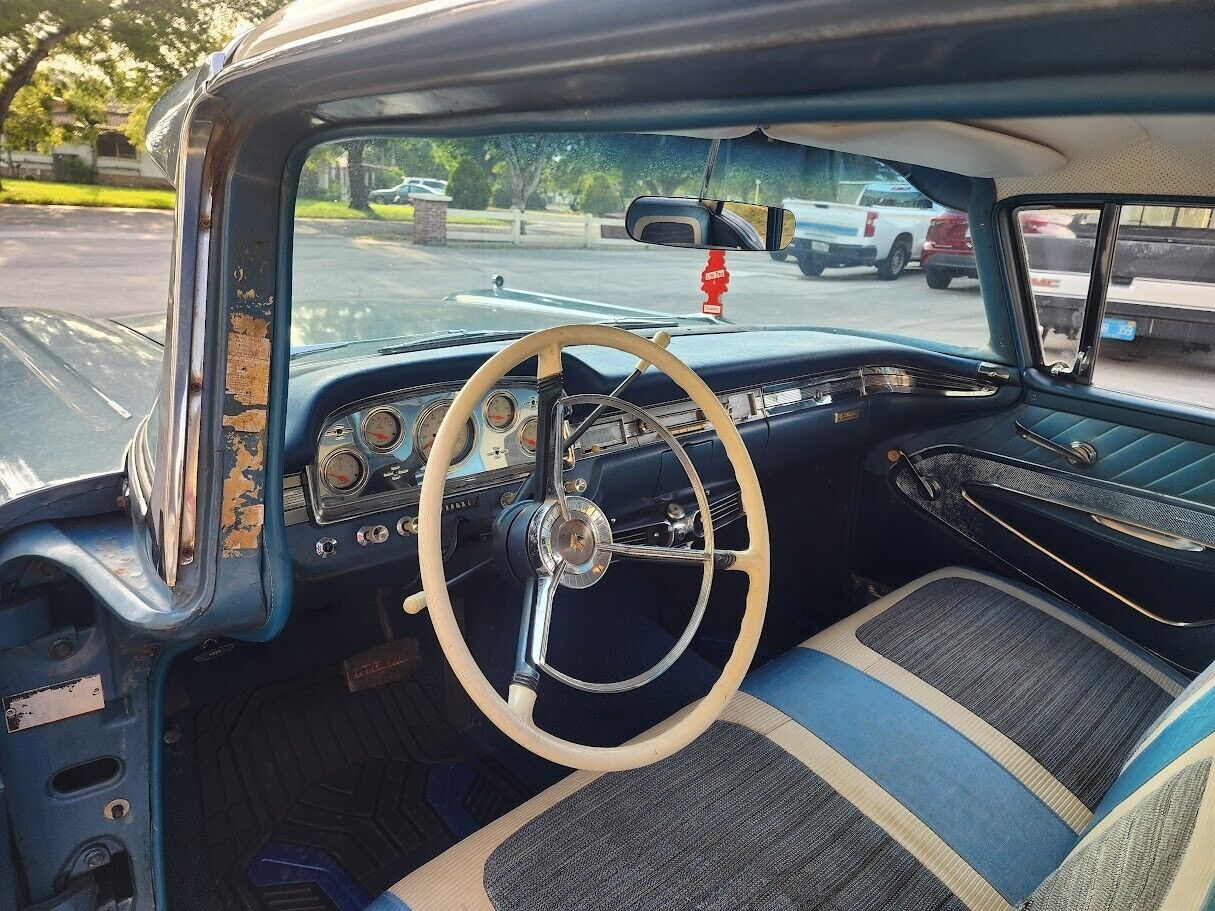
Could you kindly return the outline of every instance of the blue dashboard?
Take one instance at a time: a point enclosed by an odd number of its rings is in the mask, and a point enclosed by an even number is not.
[[[289,545],[299,578],[324,578],[416,557],[417,502],[428,446],[448,403],[463,383],[500,346],[477,344],[299,367],[292,371],[286,432],[284,506]],[[977,415],[1011,406],[1021,395],[1015,377],[996,365],[876,340],[807,329],[676,334],[669,347],[715,390],[743,436],[762,479],[781,484],[790,471],[831,453],[864,446],[907,427],[957,419],[960,408]],[[609,514],[617,540],[673,544],[670,516],[695,509],[690,483],[674,456],[645,423],[610,413],[603,416],[575,449],[565,483],[593,498]],[[465,430],[460,454],[449,473],[443,533],[451,552],[462,538],[483,534],[494,515],[508,503],[533,464],[536,364],[522,363],[481,402]],[[668,378],[652,369],[629,388],[628,399],[649,409],[683,443],[707,488],[715,526],[741,518],[731,467],[703,415]],[[566,393],[609,393],[633,369],[635,358],[603,348],[570,348],[562,354]]]

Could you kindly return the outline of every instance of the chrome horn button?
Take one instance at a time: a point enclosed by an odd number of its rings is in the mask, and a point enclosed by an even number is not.
[[[555,502],[548,504],[538,513],[533,527],[532,546],[537,568],[550,574],[556,572],[558,566],[563,567],[559,582],[562,586],[578,589],[586,588],[601,580],[611,560],[611,553],[600,550],[600,545],[612,542],[611,528],[607,517],[597,505],[584,497],[570,496],[565,499],[569,518],[563,517],[560,505]]]

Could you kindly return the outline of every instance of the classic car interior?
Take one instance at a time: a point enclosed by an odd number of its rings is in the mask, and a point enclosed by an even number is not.
[[[163,373],[151,416],[136,415],[122,469],[72,478],[0,504],[0,669],[8,729],[0,741],[0,909],[346,911],[720,908],[1215,909],[1215,417],[1205,376],[1149,394],[1122,389],[1103,321],[1124,206],[1215,207],[1209,8],[1193,3],[1116,3],[1099,15],[1085,4],[1006,4],[974,15],[892,19],[886,4],[701,5],[693,28],[681,3],[600,7],[569,2],[339,5],[303,0],[256,29],[157,104],[155,154],[176,183],[179,207]],[[450,248],[413,246],[389,293],[348,257],[397,255],[384,233],[339,244],[293,214],[310,160],[338,173],[337,143],[429,139],[473,143],[527,132],[572,161],[597,136],[635,148],[692,149],[702,201],[752,154],[802,170],[842,160],[900,177],[933,201],[968,214],[978,282],[933,293],[913,274],[882,286],[888,310],[860,283],[837,314],[806,295],[815,281],[767,256],[788,244],[780,190],[758,185],[746,201],[775,212],[747,244],[714,240],[681,222],[687,193],[650,194],[626,236],[577,234],[578,248],[550,253],[534,232],[508,270],[418,304],[427,268],[465,256],[479,270],[490,244],[456,237],[483,224],[449,211]],[[1095,212],[1076,336],[1048,349],[1034,304],[1048,290],[1019,216],[1026,211]],[[724,315],[700,313],[704,248],[729,247]],[[554,291],[559,266],[576,253],[582,292]],[[754,290],[760,262],[790,298]],[[821,63],[864,51],[868,72]]]

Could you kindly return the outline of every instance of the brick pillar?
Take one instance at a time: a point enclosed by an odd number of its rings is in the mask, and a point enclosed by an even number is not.
[[[447,246],[447,209],[452,197],[427,194],[410,194],[409,198],[414,208],[412,242],[417,245],[440,246]]]

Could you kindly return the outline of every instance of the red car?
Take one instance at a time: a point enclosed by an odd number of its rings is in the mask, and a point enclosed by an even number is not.
[[[962,277],[977,278],[977,274],[967,215],[962,212],[948,212],[932,219],[927,231],[921,257],[921,268],[931,289],[947,289],[954,278]],[[1021,214],[1021,228],[1024,234],[1052,234],[1062,236],[1074,236],[1070,227],[1070,218],[1051,212],[1031,212]]]

